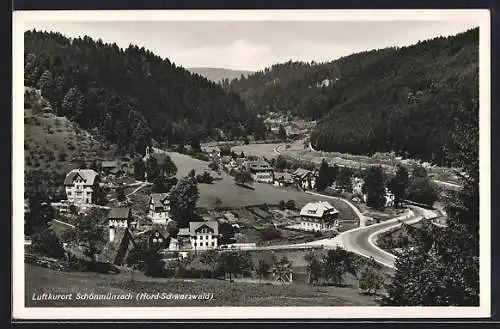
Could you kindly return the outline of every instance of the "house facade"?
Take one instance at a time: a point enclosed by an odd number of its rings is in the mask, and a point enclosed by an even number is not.
[[[114,241],[116,236],[117,230],[121,228],[130,228],[133,220],[131,208],[125,207],[121,208],[111,208],[108,214],[109,239],[110,243]]]
[[[179,240],[189,241],[189,246],[184,245],[184,247],[188,247],[195,251],[214,249],[218,247],[218,240],[219,236],[218,227],[218,222],[214,221],[208,221],[204,222],[191,222],[189,228],[180,229],[178,234]],[[180,245],[183,242],[179,241]]]
[[[259,159],[254,161],[249,161],[247,164],[247,168],[250,172],[255,182],[267,183],[272,184],[274,179],[274,170],[268,162],[262,159]]]
[[[65,177],[64,184],[66,192],[68,202],[77,205],[94,204],[97,189],[99,188],[100,178],[97,172],[91,169],[74,169],[69,172]]]
[[[301,218],[300,229],[308,231],[313,231],[318,232],[329,231],[338,228],[338,222],[339,212],[329,203],[325,201],[315,202],[306,204],[301,210],[300,215]]]
[[[293,179],[296,186],[300,188],[305,190],[314,189],[317,175],[317,172],[308,170],[301,168],[297,168],[292,174]]]
[[[150,195],[148,206],[149,207],[148,212],[148,216],[151,221],[155,224],[166,225],[170,217],[170,213],[171,207],[170,209],[169,193],[154,193]]]

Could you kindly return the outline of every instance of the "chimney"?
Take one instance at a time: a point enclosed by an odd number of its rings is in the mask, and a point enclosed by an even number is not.
[[[109,241],[112,242],[114,241],[115,233],[115,228],[114,226],[110,226],[109,229]]]

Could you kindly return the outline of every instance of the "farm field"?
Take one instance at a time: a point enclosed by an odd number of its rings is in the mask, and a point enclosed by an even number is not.
[[[214,181],[214,184],[198,184],[200,195],[197,205],[199,207],[213,208],[215,200],[218,198],[222,201],[221,207],[237,208],[242,207],[261,204],[277,204],[282,200],[294,200],[297,208],[300,208],[309,202],[320,201],[327,201],[340,211],[340,219],[352,219],[357,217],[348,205],[341,201],[335,200],[329,198],[310,195],[297,190],[286,189],[274,187],[268,184],[258,183],[253,184],[254,190],[249,189],[237,186],[234,182],[234,178],[223,172],[222,173],[222,180]],[[196,159],[186,155],[174,152],[169,152],[169,155],[176,165],[178,169],[177,177],[179,178],[187,175],[190,170],[194,169],[197,174],[206,170],[210,172],[207,162]]]
[[[139,273],[135,274],[133,283],[128,273],[108,274],[65,272],[61,272],[26,264],[25,287],[25,299],[27,307],[93,307],[104,306],[139,307],[162,306],[316,306],[373,306],[378,305],[374,297],[361,295],[356,288],[346,287],[320,287],[319,292],[315,287],[302,284],[276,285],[268,283],[248,282],[239,282],[238,278],[234,283],[222,280],[202,279],[189,279],[149,278]],[[160,300],[138,301],[134,299],[130,300],[80,300],[36,301],[32,300],[33,293],[39,294],[45,292],[55,294],[81,293],[114,294],[135,294],[141,292],[175,294],[189,294],[214,293],[213,300]]]

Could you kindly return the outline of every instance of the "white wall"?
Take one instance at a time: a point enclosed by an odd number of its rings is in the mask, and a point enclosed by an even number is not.
[[[191,245],[193,249],[198,250],[206,250],[210,249],[217,248],[218,244],[217,243],[217,236],[213,235],[209,233],[206,233],[202,234],[197,234],[196,236],[192,236],[191,239]]]

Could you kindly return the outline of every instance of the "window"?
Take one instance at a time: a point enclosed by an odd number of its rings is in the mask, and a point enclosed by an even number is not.
[[[210,245],[208,244],[210,243],[206,242],[206,246]]]
[[[72,194],[70,191],[66,194],[69,196],[73,195]]]
[[[157,239],[155,238],[153,238],[153,243],[156,243],[157,241]]]
[[[211,245],[214,246],[215,246],[215,242],[212,242]]]
[[[198,246],[197,245],[196,241],[195,243],[194,241],[194,247]]]

